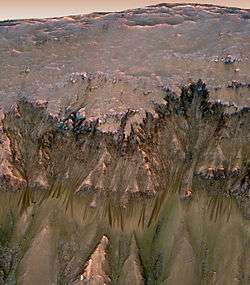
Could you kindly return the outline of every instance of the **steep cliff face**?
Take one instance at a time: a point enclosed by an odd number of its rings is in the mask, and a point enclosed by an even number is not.
[[[211,6],[173,5],[164,4],[151,7],[118,13],[94,14],[53,19],[6,22],[0,24],[0,60],[2,64],[0,80],[0,102],[3,107],[0,116],[0,284],[150,284],[250,284],[250,234],[250,170],[249,47],[249,11]]]
[[[147,111],[143,118],[143,113],[137,110],[128,110],[120,113],[120,119],[112,118],[110,122],[106,122],[101,118],[89,118],[82,115],[77,108],[72,111],[67,109],[61,117],[53,117],[47,113],[46,106],[38,106],[37,102],[33,104],[24,99],[20,100],[15,110],[6,114],[3,120],[3,165],[8,164],[11,169],[5,171],[2,176],[3,180],[8,177],[8,172],[17,173],[21,176],[20,182],[25,181],[26,187],[48,189],[51,181],[56,180],[65,181],[75,179],[76,187],[75,194],[80,195],[89,188],[99,195],[111,193],[128,199],[131,194],[153,195],[166,188],[172,175],[180,168],[182,172],[183,189],[192,191],[192,182],[194,178],[205,182],[211,179],[221,181],[230,180],[230,192],[237,191],[232,186],[235,180],[243,179],[248,173],[249,141],[249,108],[240,109],[233,105],[225,105],[221,103],[209,101],[208,92],[202,80],[183,88],[179,97],[171,91],[165,91],[165,104],[154,103],[154,113]],[[115,121],[117,128],[112,131],[105,131]]]
[[[4,146],[2,165],[9,165],[8,169],[2,168],[2,201],[7,201],[2,216],[12,214],[13,221],[24,224],[15,227],[12,239],[19,244],[20,265],[12,270],[19,270],[20,282],[31,284],[36,280],[41,283],[45,273],[49,283],[104,284],[127,284],[133,281],[137,284],[176,284],[180,282],[187,284],[217,282],[221,284],[244,281],[248,273],[243,255],[244,242],[248,242],[249,197],[250,115],[249,108],[241,108],[211,101],[205,84],[201,80],[183,87],[180,96],[169,90],[165,90],[164,103],[154,103],[154,112],[145,112],[144,116],[135,110],[128,109],[117,118],[101,123],[102,118],[87,118],[79,105],[53,118],[46,110],[47,105],[40,102],[31,103],[24,99],[20,100],[13,110],[5,114],[3,121],[2,141]],[[29,263],[37,263],[44,258],[44,264],[58,262],[52,273],[50,267],[30,268]],[[230,259],[235,260],[229,275],[221,274]],[[107,131],[106,126],[114,120],[118,121],[116,131]],[[225,251],[223,239],[227,236],[234,249]],[[216,254],[221,254],[222,263],[216,260]],[[38,258],[38,248],[45,252]],[[246,275],[239,277],[240,269]]]

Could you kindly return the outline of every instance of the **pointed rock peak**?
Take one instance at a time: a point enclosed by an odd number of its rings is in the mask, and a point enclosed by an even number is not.
[[[121,274],[119,279],[119,283],[117,284],[129,284],[142,285],[144,284],[142,275],[141,274],[141,266],[138,255],[138,249],[134,235],[132,236],[130,247],[130,252],[128,257],[124,263]]]
[[[110,278],[107,275],[105,271],[106,255],[106,250],[109,242],[108,238],[104,235],[96,248],[90,258],[85,265],[83,273],[80,276],[80,280],[85,282],[89,282],[91,284],[106,284],[110,282]]]

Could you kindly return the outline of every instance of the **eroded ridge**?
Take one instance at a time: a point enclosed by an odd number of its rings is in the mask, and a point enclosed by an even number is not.
[[[169,189],[172,177],[178,172],[180,176],[181,184],[178,190],[182,198],[191,197],[197,183],[207,191],[224,195],[249,196],[249,108],[238,109],[233,105],[225,105],[220,102],[210,102],[208,92],[204,83],[200,81],[183,87],[180,98],[169,89],[165,90],[165,104],[154,103],[155,114],[147,111],[141,121],[137,118],[135,110],[128,110],[121,117],[119,126],[115,132],[103,132],[99,126],[99,118],[87,119],[82,108],[72,111],[68,110],[58,117],[52,117],[46,110],[46,103],[42,102],[31,103],[23,99],[19,101],[15,108],[4,116],[2,132],[2,149],[1,176],[2,186],[6,189],[18,189],[29,188],[33,191],[41,190],[55,195],[52,185],[67,183],[71,189],[72,195],[92,195],[92,200],[89,206],[96,207],[100,196],[110,196],[117,197],[118,201],[125,206],[134,195],[139,196],[152,197],[157,193]]]
[[[165,87],[164,103],[154,103],[153,111],[146,111],[143,116],[135,110],[130,109],[122,113],[117,127],[109,131],[103,128],[100,118],[86,116],[83,102],[56,115],[48,113],[46,101],[29,101],[23,98],[8,112],[1,114],[1,191],[0,195],[1,211],[1,237],[0,246],[2,261],[0,268],[4,282],[15,280],[21,284],[33,284],[41,281],[46,276],[47,283],[65,284],[131,284],[154,284],[159,281],[168,284],[189,284],[222,280],[223,284],[231,283],[240,271],[248,278],[248,269],[243,267],[249,254],[244,245],[249,241],[248,229],[249,209],[249,123],[250,117],[249,109],[210,100],[206,84],[200,80],[183,87],[180,96]],[[219,275],[230,263],[230,271],[221,279]],[[222,254],[224,262],[217,262],[218,252]]]

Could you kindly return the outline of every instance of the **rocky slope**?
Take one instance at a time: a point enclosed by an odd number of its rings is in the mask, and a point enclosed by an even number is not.
[[[242,284],[249,284],[250,276],[249,260],[250,176],[250,160],[249,51],[249,11],[211,6],[164,5],[116,13],[92,15],[57,19],[2,22],[0,28],[3,67],[0,78],[3,108],[1,112],[0,202],[1,206],[0,257],[0,283],[5,284]]]

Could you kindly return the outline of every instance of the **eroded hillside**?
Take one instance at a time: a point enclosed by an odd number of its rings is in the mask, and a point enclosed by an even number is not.
[[[141,284],[249,284],[250,275],[249,263],[250,178],[249,39],[249,11],[211,6],[163,5],[118,13],[96,14],[53,19],[5,22],[0,23],[2,66],[0,73],[1,93],[0,154],[0,284]]]
[[[2,190],[2,201],[8,200],[2,214],[4,221],[12,212],[12,219],[18,223],[14,228],[14,239],[20,246],[19,258],[24,254],[18,267],[20,282],[31,284],[43,277],[28,265],[38,262],[43,258],[48,262],[58,262],[56,269],[48,276],[50,268],[43,268],[46,272],[46,278],[56,278],[59,283],[71,283],[79,275],[83,282],[94,284],[115,283],[124,284],[130,278],[139,284],[159,282],[173,284],[185,276],[173,272],[181,269],[183,260],[188,259],[188,270],[194,270],[186,284],[193,284],[194,280],[208,284],[212,277],[211,272],[205,274],[194,252],[193,235],[199,234],[192,221],[197,216],[186,218],[199,209],[202,220],[198,227],[217,227],[223,223],[222,229],[237,225],[243,231],[248,229],[249,207],[249,125],[249,108],[240,109],[233,105],[227,105],[209,100],[209,94],[204,83],[200,80],[182,88],[180,96],[169,90],[164,90],[164,103],[154,103],[154,112],[147,111],[144,115],[137,110],[130,109],[106,121],[97,117],[88,118],[84,109],[84,96],[76,105],[53,117],[47,110],[47,103],[42,101],[30,102],[23,98],[11,110],[3,116],[2,139],[2,147],[3,153],[1,166]],[[171,231],[176,231],[174,241],[177,247],[171,248],[172,256],[168,250],[157,257],[159,264],[151,264],[155,253],[146,242],[152,243],[152,248],[164,246],[165,237],[161,237],[161,226],[165,228],[167,223],[171,223]],[[81,231],[88,228],[89,244],[83,251],[83,256],[78,256],[77,245],[70,239],[81,238]],[[116,250],[116,242],[131,246],[130,256],[112,257]],[[37,258],[37,247],[46,252],[51,246],[54,253]],[[211,242],[206,233],[202,232],[203,237],[195,242]],[[92,254],[91,245],[100,239],[100,243]],[[112,266],[113,258],[121,258],[121,267],[116,263]],[[180,211],[179,218],[172,216],[168,211]],[[108,128],[113,121],[118,124],[114,131]],[[27,238],[39,245],[33,247],[27,244]],[[223,251],[223,258],[231,258],[232,251],[227,253]],[[170,260],[174,264],[171,270],[167,265]],[[70,246],[69,257],[63,253]],[[64,226],[59,224],[61,219],[66,219]],[[75,232],[71,232],[75,226],[80,228]],[[206,251],[213,250],[206,245]],[[220,271],[222,265],[216,265]],[[93,255],[88,257],[86,251]],[[239,270],[241,265],[233,270]],[[235,238],[239,239],[239,232]],[[181,249],[181,255],[177,254]]]

